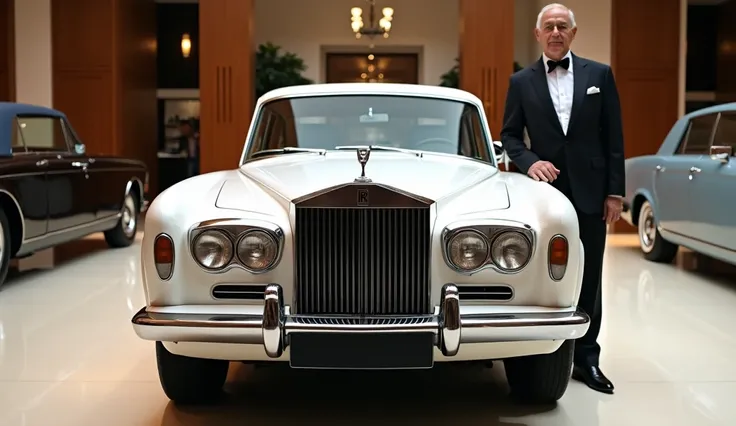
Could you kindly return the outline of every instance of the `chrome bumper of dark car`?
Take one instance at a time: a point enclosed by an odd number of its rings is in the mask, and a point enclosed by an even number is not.
[[[461,344],[520,341],[542,341],[574,339],[582,337],[589,327],[589,316],[581,310],[544,313],[512,314],[503,313],[471,314],[461,314],[458,291],[456,285],[448,284],[442,289],[441,304],[432,315],[409,317],[382,317],[370,318],[290,315],[289,307],[285,306],[281,286],[269,285],[264,294],[264,309],[262,315],[167,314],[147,312],[145,308],[139,311],[132,320],[135,331],[141,339],[153,341],[222,343],[253,344],[263,345],[266,353],[272,358],[279,358],[290,343],[292,335],[308,333],[334,333],[349,334],[364,333],[372,335],[391,333],[420,333],[433,335],[434,346],[438,347],[444,356],[453,356],[457,354]]]

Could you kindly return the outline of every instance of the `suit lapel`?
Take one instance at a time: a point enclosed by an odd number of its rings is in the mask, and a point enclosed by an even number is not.
[[[533,86],[538,96],[542,103],[542,106],[549,119],[553,122],[557,129],[562,134],[564,134],[563,130],[561,126],[550,95],[546,72],[542,57],[533,65],[534,74],[532,81]]]
[[[573,54],[573,72],[574,84],[573,101],[571,111],[570,121],[568,125],[568,135],[580,113],[586,94],[588,79],[589,77],[586,60],[578,57]]]

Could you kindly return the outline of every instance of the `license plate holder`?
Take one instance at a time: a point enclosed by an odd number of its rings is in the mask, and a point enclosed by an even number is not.
[[[290,364],[292,368],[307,369],[344,369],[359,370],[426,369],[432,368],[434,360],[434,332],[397,332],[383,333],[361,332],[354,333],[326,332],[298,332],[289,334]]]

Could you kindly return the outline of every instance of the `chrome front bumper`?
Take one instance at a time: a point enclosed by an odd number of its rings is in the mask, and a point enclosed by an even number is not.
[[[458,290],[455,285],[449,284],[442,288],[441,303],[433,315],[406,317],[381,317],[369,318],[291,315],[289,307],[285,306],[281,286],[271,284],[265,289],[263,315],[228,315],[152,313],[143,308],[132,319],[135,331],[140,338],[151,341],[254,344],[262,345],[270,358],[279,358],[289,344],[289,335],[293,333],[324,332],[347,333],[383,333],[408,332],[433,333],[435,344],[445,356],[457,355],[461,344],[522,341],[543,341],[577,339],[587,332],[590,320],[587,314],[581,310],[561,312],[517,314],[461,314]]]

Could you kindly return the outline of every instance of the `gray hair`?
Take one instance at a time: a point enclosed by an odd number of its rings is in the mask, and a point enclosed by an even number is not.
[[[541,30],[542,20],[542,16],[548,11],[554,8],[559,8],[563,9],[567,11],[570,19],[571,28],[576,28],[576,23],[574,14],[572,10],[562,4],[557,3],[553,3],[547,5],[542,8],[538,15],[536,23],[536,28]]]

